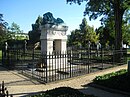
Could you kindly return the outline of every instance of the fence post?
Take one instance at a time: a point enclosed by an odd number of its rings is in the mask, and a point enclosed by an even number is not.
[[[2,81],[2,90],[1,88],[2,91],[3,96],[5,93],[4,81]]]
[[[90,51],[89,46],[87,51],[88,53],[87,52],[88,56],[88,73],[91,72],[90,67],[89,69],[90,65],[89,67],[90,63]]]
[[[114,68],[115,63],[114,60],[115,60],[115,56],[114,49],[112,50],[113,54],[112,52],[113,58],[112,62],[113,61],[112,63]]]
[[[88,67],[88,73],[90,73],[91,72],[90,67],[91,65],[90,64],[92,63],[91,56],[91,43],[89,42],[88,46],[89,44],[88,49],[88,61],[89,59]]]
[[[7,62],[6,66],[10,66],[10,61],[9,63],[10,60],[9,55],[10,51],[8,49],[7,51],[7,59],[6,57]]]
[[[124,64],[127,64],[127,49],[128,48],[124,49],[123,55],[124,59]]]
[[[4,58],[5,58],[4,54],[5,52],[3,48],[2,50],[2,65],[4,65]]]
[[[1,85],[0,83],[0,97],[9,97],[9,93],[6,87],[5,86],[4,82],[3,80]],[[12,96],[10,95],[10,97],[14,97]]]
[[[16,53],[16,64],[18,60],[18,45],[17,47],[16,50],[17,48]]]
[[[48,66],[47,68],[48,62],[48,56],[47,51],[45,55],[45,59],[46,63],[45,61],[46,67],[46,84],[48,81]]]
[[[6,96],[8,97],[9,95],[8,91],[6,91]]]
[[[128,73],[130,76],[130,59],[128,62]]]
[[[101,46],[101,54],[102,66],[102,71],[104,67],[103,66],[103,57],[104,51],[103,53],[103,48]]]
[[[71,73],[72,73],[71,67],[72,61],[72,55],[73,57],[72,53],[73,55],[72,50],[70,50],[70,79],[72,77]]]
[[[33,74],[34,66],[34,60],[32,63],[32,77],[33,79],[33,75],[34,73]]]
[[[33,48],[32,58],[34,61],[34,45]]]

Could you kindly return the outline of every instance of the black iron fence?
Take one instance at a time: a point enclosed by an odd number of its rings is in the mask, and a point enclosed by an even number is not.
[[[127,60],[127,50],[125,49],[119,51],[104,49],[98,49],[100,50],[94,49],[77,49],[69,50],[65,52],[46,52],[43,54],[42,54],[37,50],[28,50],[24,51],[20,49],[10,49],[5,52],[3,50],[2,57],[2,61],[3,65],[12,69],[19,69],[20,72],[26,76],[36,79],[41,82],[44,83],[60,80],[73,77],[78,76],[89,73],[104,69],[119,65],[126,64]],[[118,60],[116,59],[118,54],[120,56]]]
[[[11,95],[9,95],[9,93],[6,87],[5,86],[4,82],[3,80],[1,85],[0,83],[0,97],[14,97]]]

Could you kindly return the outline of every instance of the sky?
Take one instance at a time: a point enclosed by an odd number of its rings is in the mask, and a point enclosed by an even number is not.
[[[20,30],[23,30],[24,33],[28,33],[28,31],[32,30],[32,29],[31,25],[35,23],[36,20],[39,15],[43,17],[43,13],[44,14],[47,12],[51,12],[53,14],[54,18],[58,18],[58,17],[64,20],[65,24],[69,27],[68,28],[67,34],[70,34],[71,31],[79,28],[79,26],[82,22],[83,17],[84,19],[83,13],[85,9],[86,2],[85,2],[80,5],[76,4],[72,4],[72,5],[66,3],[66,0],[1,0],[0,7],[0,13],[3,14],[3,19],[8,23],[10,27],[13,22],[19,25],[20,26]],[[94,26],[94,28],[98,28],[100,26],[100,22],[99,19],[90,21],[89,20],[88,16],[85,16],[85,19],[86,17],[88,23],[90,26]]]

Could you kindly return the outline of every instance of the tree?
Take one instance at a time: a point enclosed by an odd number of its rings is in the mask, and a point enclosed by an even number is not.
[[[70,36],[69,34],[68,40],[68,44],[67,42],[68,46],[72,47],[73,46],[80,47],[81,45],[82,44],[80,40],[81,40],[81,36],[80,38],[81,34],[79,29],[76,29],[72,31],[71,34]]]
[[[114,18],[112,17],[110,18],[109,18],[104,22],[104,26],[102,26],[97,29],[96,28],[96,33],[100,34],[99,35],[99,39],[101,44],[105,47],[107,44],[108,42],[109,46],[113,47],[115,40],[114,41],[115,37],[114,24]],[[123,44],[127,44],[127,46],[130,42],[130,28],[129,30],[130,26],[130,23],[127,22],[127,18],[126,16],[123,20],[122,29],[122,34]]]
[[[67,0],[67,2],[74,3],[72,2],[76,3],[81,4],[81,2],[85,1],[87,2],[85,10],[84,15],[88,15],[91,21],[91,19],[97,19],[97,17],[101,16],[105,16],[101,19],[102,22],[106,19],[111,16],[114,16],[115,24],[115,49],[117,50],[121,50],[122,46],[122,28],[121,30],[122,25],[122,21],[124,12],[129,10],[130,8],[130,0]]]
[[[88,43],[90,40],[90,42],[95,44],[98,40],[98,35],[96,35],[96,32],[95,32],[93,27],[89,26],[87,23],[86,18],[83,18],[82,23],[78,26],[80,26],[80,29],[77,29],[71,32],[71,34],[68,39],[68,43],[70,46],[74,45],[72,46],[80,47],[80,46],[84,47],[88,47]]]
[[[36,24],[32,24],[32,30],[28,32],[30,33],[28,33],[30,42],[34,44],[35,43],[40,41],[40,37],[41,33],[39,32],[41,32],[39,28],[42,22],[42,17],[40,16],[39,15],[35,23]]]
[[[122,27],[123,36],[122,34],[123,39],[123,43],[129,45],[130,45],[130,24],[124,24]]]
[[[3,20],[3,14],[0,13],[0,29],[5,29],[8,24],[8,23]]]
[[[106,27],[103,26],[99,27],[97,30],[96,28],[96,33],[99,34],[99,39],[100,41],[99,42],[101,43],[102,47],[106,48],[106,46],[107,48],[109,44],[109,47],[113,47],[114,45],[114,38],[113,33],[112,33],[110,28],[106,26],[104,26]]]
[[[14,23],[12,23],[10,28],[13,33],[17,33],[16,34],[21,32],[20,27],[19,25],[13,22]]]
[[[93,27],[90,27],[87,23],[86,19],[85,17],[82,21],[81,25],[80,23],[81,37],[82,37],[80,41],[82,41],[82,46],[85,47],[86,47],[88,42],[90,41],[92,43],[96,43],[98,40],[98,35],[96,35],[96,32],[95,32]]]
[[[8,23],[4,21],[3,16],[3,14],[0,14],[0,49],[1,47],[4,43],[5,40],[6,42],[7,38],[7,27]]]
[[[108,17],[104,22],[104,26],[101,27],[104,29],[102,33],[104,33],[103,36],[104,34],[103,39],[103,40],[106,40],[106,38],[109,42],[110,47],[112,45],[114,45],[115,37],[114,22],[114,17],[112,16],[110,17]],[[122,24],[122,40],[123,44],[129,44],[130,39],[130,35],[128,34],[130,34],[129,29],[130,31],[129,27],[130,29],[130,24],[128,20],[130,19],[130,14],[127,12],[126,11],[123,17]],[[102,41],[104,42],[106,41]],[[105,35],[106,34],[108,35]]]
[[[18,36],[19,38],[18,34],[22,32],[22,30],[20,30],[20,26],[17,24],[13,22],[11,25],[11,27],[9,27],[9,32],[11,35],[12,39],[14,39],[18,40]]]
[[[123,40],[123,44],[124,43],[128,45],[130,45],[130,10],[129,12],[125,12],[124,17],[123,15],[123,20],[122,31],[123,35],[122,33]]]

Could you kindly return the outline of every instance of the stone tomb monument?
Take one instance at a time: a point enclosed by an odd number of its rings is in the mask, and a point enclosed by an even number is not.
[[[66,52],[67,38],[66,31],[68,30],[68,26],[66,26],[63,20],[59,18],[55,19],[52,14],[53,13],[47,12],[49,13],[45,13],[43,16],[43,20],[42,24],[40,28],[41,32],[40,41],[41,39],[41,53],[44,54],[48,54],[46,55],[53,54],[55,54],[52,52],[60,53],[61,53],[61,54]],[[52,66],[58,68],[60,66],[67,64],[67,59],[63,58],[59,58],[58,55],[57,55],[56,59],[47,59],[46,62],[47,65],[54,65],[56,66]],[[60,68],[62,68],[61,66]],[[53,64],[52,63],[53,61]]]

